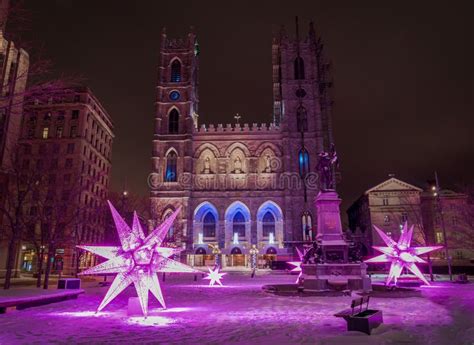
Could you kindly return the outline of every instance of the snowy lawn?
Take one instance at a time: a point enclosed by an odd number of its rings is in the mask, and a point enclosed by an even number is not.
[[[77,299],[0,315],[0,344],[42,344],[47,343],[70,344],[114,344],[118,343],[141,344],[145,343],[166,344],[367,344],[474,344],[474,284],[462,285],[441,284],[422,288],[424,297],[400,298],[371,298],[371,308],[383,310],[384,324],[375,330],[371,336],[356,332],[347,332],[344,320],[332,315],[349,306],[352,297],[285,297],[268,294],[261,291],[261,285],[272,283],[292,283],[296,277],[282,274],[262,274],[253,279],[247,274],[229,273],[223,279],[224,287],[206,287],[208,281],[199,279],[194,283],[192,275],[167,275],[165,282],[161,282],[168,309],[162,310],[154,298],[150,297],[150,314],[147,319],[127,316],[127,301],[129,296],[135,296],[135,289],[131,287],[113,301],[99,314],[94,313],[108,287],[99,287],[97,282],[85,284],[86,293]]]

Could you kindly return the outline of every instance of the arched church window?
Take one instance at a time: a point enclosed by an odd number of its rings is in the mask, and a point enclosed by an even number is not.
[[[180,82],[181,80],[181,64],[178,59],[177,59],[173,61],[171,67],[171,82]]]
[[[298,156],[299,162],[299,171],[301,176],[304,177],[309,171],[309,155],[305,148],[301,149]]]
[[[177,180],[177,157],[176,152],[172,151],[167,155],[166,160],[165,181],[166,182],[176,182]]]
[[[302,216],[302,222],[301,220],[302,227],[303,239],[306,240],[312,240],[312,218],[309,212],[305,211]]]
[[[299,106],[297,110],[297,128],[299,132],[308,130],[307,115],[306,109],[302,106]]]
[[[301,80],[305,79],[304,64],[304,62],[302,58],[301,57],[297,57],[294,62],[294,75],[296,80]]]
[[[174,230],[174,222],[170,227],[165,237],[166,241],[170,242],[174,240],[175,231]],[[173,212],[172,209],[168,209],[165,213],[164,218],[163,216],[163,221],[170,217],[171,216]]]
[[[246,224],[245,223],[245,218],[241,211],[239,211],[234,215],[233,220],[233,232],[234,234],[237,233],[239,237],[245,237]]]
[[[263,236],[265,237],[269,237],[272,232],[275,236],[275,218],[273,214],[271,212],[267,211],[263,217],[262,222],[262,226]]]
[[[179,114],[178,112],[174,107],[169,114],[169,134],[177,134],[179,131]]]
[[[203,220],[203,237],[215,237],[216,233],[216,220],[214,214],[210,212],[208,212],[205,216]]]

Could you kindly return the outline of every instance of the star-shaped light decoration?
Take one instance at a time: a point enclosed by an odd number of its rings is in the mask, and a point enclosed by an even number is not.
[[[161,246],[163,240],[181,208],[179,208],[169,217],[146,237],[145,236],[136,212],[134,212],[132,228],[127,224],[110,202],[108,202],[120,240],[122,246],[77,246],[80,248],[108,259],[104,262],[81,273],[82,275],[97,274],[118,273],[97,310],[100,311],[106,306],[119,294],[132,283],[134,284],[144,316],[146,317],[148,312],[148,295],[150,291],[165,309],[166,307],[157,275],[157,272],[197,272],[191,267],[169,258],[182,250]]]
[[[296,280],[296,283],[298,283],[300,278],[302,274],[302,270],[301,266],[303,262],[303,260],[304,254],[296,247],[297,252],[299,257],[299,261],[292,261],[286,262],[289,264],[293,266],[295,266],[292,270],[291,268],[291,272],[299,272],[299,274]]]
[[[409,230],[406,221],[401,231],[401,235],[397,243],[382,230],[375,226],[373,226],[387,246],[386,247],[374,246],[372,247],[383,254],[365,261],[367,263],[375,263],[392,262],[386,282],[388,286],[393,279],[396,283],[404,268],[406,268],[410,271],[427,285],[430,285],[422,273],[417,266],[416,263],[425,263],[427,262],[418,256],[424,254],[440,249],[443,246],[410,247],[413,234],[413,227],[412,225]]]
[[[213,269],[212,270],[209,266],[208,268],[209,272],[205,278],[203,279],[207,279],[210,280],[209,285],[210,286],[214,286],[217,284],[221,286],[223,286],[221,280],[226,273],[221,273],[219,272],[219,268],[218,266]]]

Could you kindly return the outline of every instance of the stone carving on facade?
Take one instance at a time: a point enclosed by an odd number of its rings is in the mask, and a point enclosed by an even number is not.
[[[271,163],[271,159],[272,159],[270,155],[268,153],[265,157],[265,167],[264,172],[266,173],[270,173],[272,172]]]
[[[204,168],[202,172],[202,173],[206,174],[210,174],[211,173],[211,169],[210,164],[211,166],[211,161],[208,155],[204,160]]]

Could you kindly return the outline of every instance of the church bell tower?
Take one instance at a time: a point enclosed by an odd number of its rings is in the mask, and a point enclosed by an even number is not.
[[[158,84],[156,90],[156,107],[152,159],[152,173],[149,178],[149,183],[151,190],[151,210],[153,219],[158,223],[162,221],[175,209],[180,206],[184,206],[172,233],[167,240],[178,245],[185,243],[186,229],[186,215],[190,190],[189,181],[192,171],[192,133],[197,126],[198,116],[198,64],[199,48],[195,34],[191,31],[186,37],[174,39],[167,36],[164,28],[161,37],[161,43],[159,59]]]

